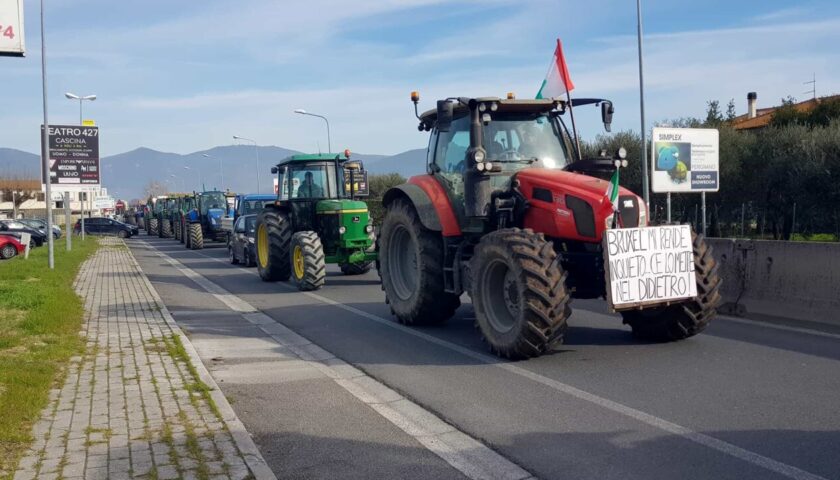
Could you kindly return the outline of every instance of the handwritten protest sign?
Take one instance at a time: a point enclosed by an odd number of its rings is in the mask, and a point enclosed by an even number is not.
[[[611,229],[606,230],[604,238],[604,250],[608,300],[613,309],[620,310],[693,297],[697,295],[691,230],[688,225]]]

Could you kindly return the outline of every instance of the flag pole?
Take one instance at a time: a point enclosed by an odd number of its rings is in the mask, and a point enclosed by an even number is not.
[[[573,108],[570,96],[568,89],[566,89],[566,96],[573,130],[575,138],[575,143],[577,150],[578,160],[582,160],[582,155],[578,132],[576,128],[575,118],[573,112]]]

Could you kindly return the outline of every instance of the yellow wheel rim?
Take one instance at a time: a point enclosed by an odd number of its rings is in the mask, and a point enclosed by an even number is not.
[[[296,278],[301,279],[304,277],[304,260],[302,251],[301,246],[297,245],[294,247],[293,258],[293,262],[295,274]]]
[[[257,254],[259,263],[261,268],[267,268],[269,255],[268,234],[265,224],[260,224],[257,231],[257,240],[256,238]]]

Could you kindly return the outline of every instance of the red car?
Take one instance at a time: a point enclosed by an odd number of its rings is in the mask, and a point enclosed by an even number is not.
[[[0,235],[0,259],[9,259],[19,254],[23,254],[25,250],[25,246],[19,242],[16,238],[8,236]]]

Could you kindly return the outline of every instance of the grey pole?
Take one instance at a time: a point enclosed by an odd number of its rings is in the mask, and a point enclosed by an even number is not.
[[[707,222],[706,220],[707,216],[706,211],[707,213],[706,206],[706,193],[701,191],[701,205],[702,227],[702,233],[707,236]]]
[[[637,26],[638,46],[639,68],[640,94],[641,127],[642,151],[641,156],[642,166],[643,188],[643,196],[645,203],[649,206],[650,202],[648,165],[647,162],[646,139],[645,105],[644,96],[643,54],[641,0],[637,0]]]
[[[330,125],[328,120],[326,116],[310,113],[305,110],[301,109],[295,109],[294,113],[302,114],[320,118],[324,120],[326,124],[327,129],[328,143],[328,153],[332,153],[331,144],[331,140]]]
[[[672,211],[671,196],[671,192],[668,192],[666,197],[667,201],[667,207],[666,211],[667,223],[670,224],[672,216],[671,217]]]
[[[68,251],[72,251],[72,237],[71,224],[72,220],[70,204],[70,192],[65,191],[64,194],[65,220],[66,249]]]
[[[48,265],[50,269],[54,269],[54,237],[52,234],[53,219],[52,214],[51,179],[49,173],[49,130],[48,113],[47,90],[45,34],[44,27],[44,0],[40,0],[40,7],[42,74],[43,119],[44,127],[44,131],[42,137],[42,162],[45,175],[45,195],[47,215]]]

